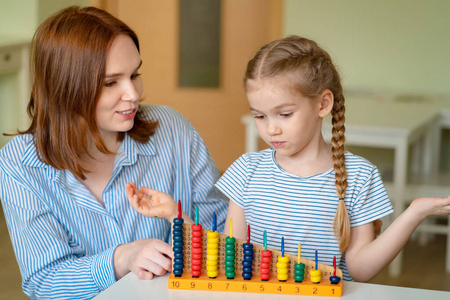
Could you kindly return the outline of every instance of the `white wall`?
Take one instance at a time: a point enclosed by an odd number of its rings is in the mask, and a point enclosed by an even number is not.
[[[284,33],[303,35],[314,40],[324,47],[334,59],[340,70],[343,80],[344,87],[351,89],[390,90],[413,93],[440,94],[450,94],[450,23],[449,19],[450,1],[434,0],[343,0],[337,1],[325,0],[285,0],[284,12],[285,16]]]

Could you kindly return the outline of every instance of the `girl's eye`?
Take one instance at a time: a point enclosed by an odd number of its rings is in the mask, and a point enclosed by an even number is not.
[[[131,77],[132,81],[133,80],[139,77],[140,76],[142,75],[140,73],[136,73],[137,74],[133,74]]]
[[[116,83],[116,81],[110,81],[112,82],[107,82],[103,85],[106,87],[111,87],[115,85]]]
[[[254,115],[255,120],[256,119],[260,119],[264,118],[264,115]]]
[[[289,117],[293,114],[291,113],[284,113],[280,114],[282,117]]]

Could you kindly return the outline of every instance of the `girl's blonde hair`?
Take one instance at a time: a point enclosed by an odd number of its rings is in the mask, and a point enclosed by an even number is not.
[[[333,94],[334,100],[332,111],[332,151],[336,181],[335,182],[337,197],[339,201],[333,225],[336,238],[340,241],[340,251],[345,251],[350,237],[350,222],[344,201],[347,184],[347,176],[345,162],[344,144],[345,140],[345,105],[345,101],[339,75],[328,53],[318,46],[314,41],[293,35],[282,39],[274,41],[262,47],[256,54],[254,58],[249,61],[244,78],[244,89],[249,89],[248,80],[258,80],[271,78],[285,74],[292,74],[296,75],[293,88],[304,96],[312,99],[318,96],[328,88]]]

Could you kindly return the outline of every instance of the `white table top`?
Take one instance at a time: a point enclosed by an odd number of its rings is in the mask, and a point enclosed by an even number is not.
[[[439,115],[439,107],[433,103],[424,101],[422,102],[407,102],[397,101],[387,96],[375,96],[351,95],[346,97],[346,111],[345,115],[346,137],[346,141],[351,145],[354,138],[358,139],[358,145],[377,146],[389,146],[394,143],[398,142],[399,138],[412,142],[417,137],[421,135],[421,131],[434,122]],[[331,117],[327,117],[323,122],[323,132],[326,139],[331,136]],[[362,141],[367,137],[367,141]]]
[[[416,299],[421,300],[427,299],[440,300],[446,300],[450,299],[450,292],[398,287],[363,283],[349,282],[343,282],[343,297],[321,297],[290,295],[282,295],[251,293],[227,292],[221,292],[182,290],[176,290],[168,289],[168,280],[169,274],[155,278],[149,281],[143,280],[139,280],[135,274],[130,273],[94,298],[97,300],[131,299],[135,300],[142,299],[156,299],[160,300],[173,299],[218,300],[242,299],[253,300],[294,299],[303,299],[307,300],[316,299],[340,299],[377,300],[381,299],[386,300],[391,300],[405,299],[412,300]]]

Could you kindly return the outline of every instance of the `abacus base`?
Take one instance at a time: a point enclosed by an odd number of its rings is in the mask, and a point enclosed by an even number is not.
[[[302,283],[296,283],[292,277],[284,282],[279,282],[275,276],[267,281],[262,281],[258,275],[253,276],[251,280],[244,280],[242,276],[238,275],[233,279],[227,279],[225,275],[219,274],[216,279],[212,279],[202,274],[199,278],[194,278],[189,274],[183,274],[182,277],[176,277],[171,273],[168,282],[169,289],[198,290],[221,291],[238,292],[261,293],[284,294],[304,295],[327,296],[333,296],[338,297],[342,296],[342,282],[332,285],[328,279],[324,279],[318,284],[312,283],[309,279],[305,279]]]

